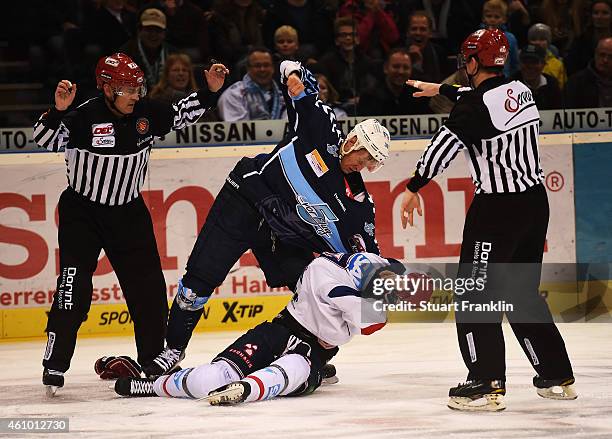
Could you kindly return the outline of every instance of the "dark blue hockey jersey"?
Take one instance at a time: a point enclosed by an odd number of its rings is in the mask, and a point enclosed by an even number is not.
[[[375,213],[373,201],[366,189],[360,173],[356,172],[345,175],[340,168],[339,149],[344,139],[332,109],[318,100],[318,85],[310,73],[303,66],[300,72],[302,81],[306,87],[306,91],[293,99],[288,96],[286,86],[283,86],[289,121],[289,135],[271,153],[241,160],[227,180],[254,204],[280,239],[318,252],[327,251],[348,253],[364,251],[380,254],[375,237]]]

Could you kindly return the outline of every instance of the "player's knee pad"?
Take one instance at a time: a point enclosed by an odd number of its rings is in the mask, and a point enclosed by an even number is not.
[[[309,359],[302,355],[295,353],[292,353],[282,356],[273,362],[270,367],[279,369],[284,376],[286,383],[284,390],[279,394],[283,395],[288,395],[300,388],[307,381],[309,376],[311,373],[311,364]]]
[[[240,376],[226,361],[221,360],[197,367],[184,379],[184,390],[189,393],[192,397],[199,398],[206,396],[210,391],[218,388],[224,385],[240,379]]]
[[[193,291],[183,285],[182,279],[179,279],[178,284],[178,291],[175,299],[180,309],[190,311],[196,311],[202,309],[210,297],[207,296],[203,297],[198,295]]]

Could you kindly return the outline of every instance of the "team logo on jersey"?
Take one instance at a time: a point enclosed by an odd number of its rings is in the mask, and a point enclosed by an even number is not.
[[[346,270],[350,275],[357,289],[362,289],[367,283],[374,269],[374,265],[366,255],[362,253],[357,253],[350,256],[347,265]]]
[[[114,127],[112,123],[104,123],[102,124],[93,124],[92,127],[92,135],[95,136],[113,136],[114,134]]]
[[[326,173],[329,169],[325,162],[317,150],[315,149],[310,153],[305,155],[307,160],[317,177],[320,177]]]
[[[373,223],[367,223],[367,221],[364,225],[364,230],[368,235],[373,236],[374,236],[374,233],[375,227]]]
[[[250,357],[257,351],[258,347],[257,345],[248,343],[244,345],[244,351],[247,356]]]
[[[327,149],[328,153],[335,157],[336,157],[340,156],[338,154],[339,148],[337,145],[333,144],[327,144]]]
[[[100,124],[92,124],[92,147],[114,147],[115,145],[114,127],[112,123],[104,123]]]
[[[513,96],[514,90],[510,88],[507,91],[507,97],[508,97],[505,101],[504,107],[507,112],[514,113],[518,111],[524,105],[533,103],[534,99],[532,93],[529,91],[520,92],[517,96]]]
[[[142,135],[146,134],[149,130],[150,125],[148,119],[146,118],[139,118],[136,123],[136,129],[138,133]]]
[[[298,194],[297,199],[298,203],[296,206],[297,214],[303,221],[313,226],[317,235],[329,238],[333,234],[328,224],[339,220],[327,203],[317,204],[311,204],[302,196]]]

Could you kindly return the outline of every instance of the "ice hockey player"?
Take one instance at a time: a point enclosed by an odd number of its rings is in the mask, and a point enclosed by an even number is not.
[[[115,390],[119,395],[136,397],[155,396],[200,399],[204,398],[214,405],[266,400],[278,396],[294,396],[312,393],[321,383],[321,369],[338,351],[338,346],[349,342],[355,334],[369,335],[386,325],[386,312],[368,304],[382,296],[374,296],[372,286],[376,279],[394,278],[406,270],[399,262],[366,252],[352,254],[324,253],[309,264],[298,282],[293,299],[271,322],[265,322],[248,331],[213,359],[211,363],[192,368],[188,368],[155,379],[123,377],[116,381]],[[395,295],[395,291],[386,291],[385,295]]]
[[[326,251],[348,253],[363,251],[379,254],[375,233],[375,218],[373,201],[367,191],[360,172],[364,168],[375,172],[387,158],[390,139],[388,130],[373,118],[358,123],[345,139],[336,121],[333,111],[318,99],[318,84],[312,74],[297,62],[283,61],[280,69],[289,122],[289,135],[271,153],[241,159],[229,175],[210,210],[187,262],[186,272],[178,284],[178,291],[171,308],[166,339],[167,348],[144,370],[147,376],[158,376],[172,371],[182,359],[194,328],[202,315],[204,306],[214,291],[225,279],[231,268],[245,251],[252,249],[270,287],[288,286],[292,290],[304,269],[313,259],[313,252],[321,253]]]

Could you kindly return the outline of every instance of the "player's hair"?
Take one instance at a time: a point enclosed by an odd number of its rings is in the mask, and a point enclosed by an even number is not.
[[[415,10],[415,11],[411,13],[408,19],[408,24],[406,30],[407,31],[409,30],[412,20],[413,17],[425,17],[427,20],[428,25],[430,30],[434,29],[433,28],[433,22],[432,17],[428,14],[426,10]]]
[[[489,0],[484,3],[482,11],[484,16],[484,12],[495,12],[499,13],[502,17],[507,17],[508,7],[507,3],[503,0]]]
[[[279,27],[278,27],[274,33],[274,41],[276,42],[277,39],[281,37],[286,37],[294,39],[297,42],[299,42],[298,34],[297,30],[293,27],[288,25],[284,25]]]

